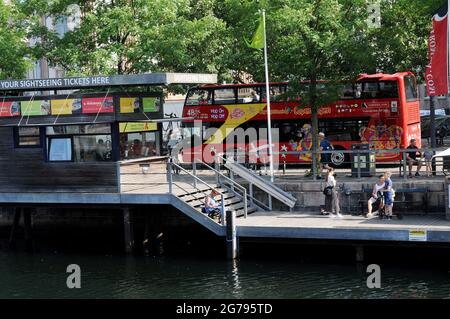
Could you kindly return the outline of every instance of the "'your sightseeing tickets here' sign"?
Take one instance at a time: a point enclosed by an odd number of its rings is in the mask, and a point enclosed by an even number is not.
[[[199,74],[169,73],[145,73],[147,74],[125,75],[101,76],[75,77],[63,78],[35,79],[7,80],[0,81],[0,90],[7,91],[21,90],[26,91],[54,90],[63,89],[84,88],[110,86],[141,86],[158,85],[181,84],[212,84],[217,82],[217,74]]]

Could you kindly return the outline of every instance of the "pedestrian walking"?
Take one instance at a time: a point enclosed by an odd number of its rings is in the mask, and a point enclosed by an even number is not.
[[[341,218],[343,217],[340,213],[339,197],[336,186],[337,184],[334,174],[334,169],[330,167],[327,171],[325,182],[326,183],[324,191],[325,199],[325,212],[329,213],[329,216],[333,218],[337,216],[337,217]]]

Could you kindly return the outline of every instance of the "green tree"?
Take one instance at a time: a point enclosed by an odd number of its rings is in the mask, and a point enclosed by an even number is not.
[[[336,99],[337,93],[341,86],[342,80],[348,79],[352,81],[357,74],[375,66],[374,62],[367,53],[371,32],[367,26],[367,1],[361,0],[352,1],[348,0],[285,0],[276,2],[269,2],[267,23],[269,59],[272,78],[289,80],[291,90],[289,94],[299,98],[303,107],[310,106],[312,115],[312,150],[316,152],[318,144],[318,110],[319,106]],[[323,80],[327,80],[326,89],[322,89],[318,83]]]
[[[428,50],[428,37],[432,26],[431,19],[433,15],[444,2],[443,0],[430,0],[426,1],[418,0],[383,0],[381,3],[382,23],[382,27],[374,33],[372,56],[376,59],[379,70],[388,73],[392,73],[401,70],[406,70],[415,72],[418,76],[419,80],[423,80],[425,68],[428,62],[427,52]]]
[[[24,25],[22,24],[23,16],[17,11],[13,0],[10,4],[6,4],[2,1],[0,1],[0,73],[0,79],[15,78],[19,78],[23,77],[30,66],[31,53],[25,41],[26,39],[26,34]]]
[[[61,66],[70,74],[123,74],[156,71],[203,72],[217,72],[225,74],[219,63],[224,42],[226,28],[222,21],[214,16],[211,12],[214,1],[164,0],[130,0],[90,1],[61,0],[43,4],[41,0],[25,0],[21,8],[27,15],[50,16],[57,21],[66,17],[76,7],[80,13],[80,24],[74,29],[61,36],[54,30],[43,28],[37,20],[30,24],[32,36],[39,37],[42,41],[34,48],[40,55],[47,58],[51,64]]]

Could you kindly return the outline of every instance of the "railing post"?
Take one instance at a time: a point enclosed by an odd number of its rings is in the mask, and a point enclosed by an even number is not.
[[[312,151],[311,154],[312,152],[312,167],[313,165],[311,172],[312,170],[313,178],[314,181],[317,180],[317,173],[318,175],[317,168],[317,162],[316,153],[317,155],[316,151]]]
[[[225,207],[224,196],[221,192],[221,224],[224,225],[225,225]]]
[[[402,158],[403,174],[403,179],[406,180],[407,180],[407,171],[406,154],[405,150],[402,150]]]
[[[234,183],[234,174],[232,170],[230,170],[230,178]],[[231,190],[234,191],[234,184],[231,184]]]
[[[195,157],[193,160],[193,175],[196,176],[197,176],[196,171],[196,164],[197,164],[195,160]],[[197,180],[194,178],[193,184],[196,189],[197,186]]]
[[[120,194],[121,190],[121,168],[119,160],[117,163],[116,161],[116,171],[117,177],[116,175],[117,183],[118,191]]]
[[[248,209],[247,204],[247,193],[245,189],[244,192],[243,196],[244,212],[244,218],[247,218]]]
[[[253,206],[253,184],[251,183],[249,183],[249,190],[250,202]]]
[[[169,186],[169,193],[172,194],[173,190],[173,166],[172,159],[170,158],[167,164],[167,178]]]
[[[214,161],[214,167],[216,170],[216,183],[221,186],[220,179],[220,166],[218,162],[219,159],[217,155],[215,155],[214,159],[215,163]]]
[[[359,151],[357,153],[357,166],[358,164],[357,171],[357,178],[360,179],[361,179],[361,159]]]

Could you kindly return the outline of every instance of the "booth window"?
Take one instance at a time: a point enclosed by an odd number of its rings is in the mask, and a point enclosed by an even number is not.
[[[112,149],[111,128],[109,124],[94,124],[92,125],[77,125],[55,126],[50,126],[46,128],[46,136],[48,152],[48,161],[63,161],[86,162],[97,162],[112,161]]]
[[[159,132],[154,131],[152,132],[142,132],[126,133],[120,134],[120,151],[122,160],[134,159],[148,157],[158,155],[160,154],[159,136]]]
[[[20,148],[41,147],[41,141],[40,128],[38,127],[17,127],[14,132],[15,134],[15,148]]]

